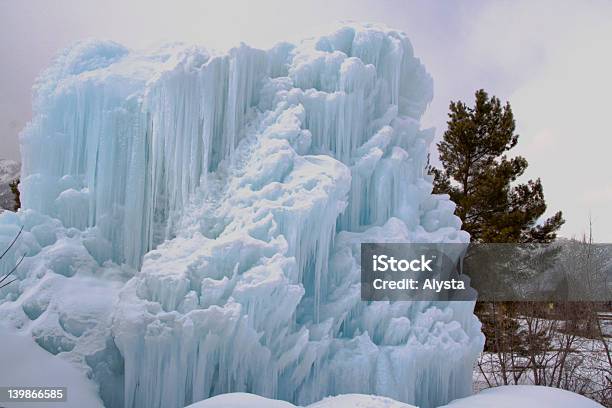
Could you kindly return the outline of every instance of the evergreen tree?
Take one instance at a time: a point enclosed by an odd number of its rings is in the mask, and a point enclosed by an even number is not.
[[[473,242],[501,242],[508,243],[549,242],[555,239],[557,231],[564,222],[561,211],[538,225],[537,221],[547,209],[540,179],[522,184],[512,185],[524,172],[528,165],[527,160],[520,156],[509,158],[506,153],[517,145],[519,137],[515,132],[515,121],[509,102],[503,106],[495,96],[489,97],[485,90],[477,90],[474,108],[460,101],[451,102],[448,125],[442,141],[437,144],[443,169],[439,169],[429,166],[430,173],[434,175],[434,193],[447,193],[457,206],[456,214],[463,220],[463,229],[470,233]]]
[[[552,242],[556,237],[556,233],[564,222],[561,211],[539,224],[539,219],[547,209],[540,179],[528,181],[522,184],[516,184],[516,180],[524,173],[528,165],[527,160],[519,155],[511,158],[506,154],[517,145],[520,136],[515,133],[515,120],[509,103],[502,105],[499,99],[494,96],[490,97],[483,89],[475,92],[475,104],[473,108],[460,101],[450,103],[448,127],[441,142],[437,144],[443,169],[438,169],[429,165],[429,172],[434,175],[434,193],[447,193],[457,206],[456,213],[463,222],[462,228],[470,233],[472,242],[499,243],[511,243]],[[533,334],[529,336],[519,325],[519,314],[517,305],[511,302],[477,302],[475,312],[483,324],[483,331],[488,339],[484,349],[498,354],[500,363],[504,361],[506,352],[522,355],[534,345]],[[547,339],[538,340],[538,347],[545,347]]]

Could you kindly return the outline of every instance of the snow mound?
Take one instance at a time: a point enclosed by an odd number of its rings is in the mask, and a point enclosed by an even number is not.
[[[191,405],[185,408],[295,408],[295,405],[292,404],[285,401],[273,400],[252,394],[244,393],[233,393],[229,394],[222,394]]]
[[[102,408],[103,404],[98,395],[97,387],[87,379],[85,373],[80,371],[72,364],[43,350],[35,344],[27,334],[17,334],[0,325],[0,383],[4,386],[30,386],[67,387],[68,391],[66,402],[51,405],[60,405],[66,408]],[[5,404],[8,408],[12,407],[31,408],[39,408],[42,403],[21,403]]]
[[[234,393],[230,394],[224,394],[190,405],[185,408],[297,408],[296,406],[285,401],[273,400],[255,395],[244,393]],[[357,394],[348,394],[326,398],[307,407],[310,408],[415,408],[415,407],[383,397]]]
[[[603,408],[601,405],[581,395],[555,388],[536,386],[503,386],[485,390],[476,395],[471,396],[453,401],[449,404],[438,408],[544,408]],[[220,395],[191,405],[185,408],[298,408],[293,405],[284,401],[273,400],[250,394],[242,393]],[[383,397],[357,394],[350,394],[333,397],[328,397],[305,408],[415,408],[409,405]]]
[[[441,408],[514,408],[518,407],[527,408],[602,408],[603,406],[581,395],[561,389],[541,386],[519,385],[513,386],[502,386],[484,390],[477,394],[472,396],[456,400]]]
[[[176,408],[226,392],[247,392],[305,405],[330,395],[358,393],[382,395],[427,408],[470,394],[472,366],[485,342],[471,302],[363,302],[359,299],[361,242],[469,242],[447,196],[432,195],[431,177],[425,174],[428,146],[433,138],[433,129],[421,129],[419,119],[432,97],[432,81],[403,33],[383,27],[353,24],[294,45],[283,43],[265,51],[243,45],[220,55],[197,46],[174,44],[149,52],[132,51],[112,42],[84,41],[63,52],[36,83],[35,117],[22,134],[22,212],[0,215],[0,245],[9,243],[22,225],[25,233],[0,265],[0,273],[8,271],[24,252],[28,256],[15,276],[20,280],[0,291],[0,318],[29,333],[42,347],[79,365],[97,382],[107,408]]]
[[[346,395],[341,395],[333,397],[329,397],[308,406],[308,408],[416,408],[416,407],[387,398],[378,396],[354,394],[348,394]]]

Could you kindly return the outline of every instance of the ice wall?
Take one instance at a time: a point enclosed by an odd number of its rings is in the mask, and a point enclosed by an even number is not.
[[[380,394],[428,408],[471,393],[471,368],[484,342],[471,302],[361,302],[359,296],[359,243],[379,241],[422,242],[468,242],[448,197],[431,195],[432,183],[423,170],[434,130],[420,128],[419,119],[432,97],[432,82],[403,33],[372,25],[350,25],[294,45],[282,43],[268,51],[241,46],[221,55],[197,47],[170,45],[148,53],[134,52],[109,42],[81,42],[64,52],[38,82],[34,119],[22,135],[22,202],[27,214],[41,214],[54,236],[66,235],[98,261],[97,276],[121,263],[140,269],[119,291],[107,324],[98,332],[104,346],[83,349],[83,359],[91,366],[108,406],[174,408],[220,393],[244,391],[304,404],[339,393]],[[120,352],[121,368],[99,372],[105,354]],[[116,380],[124,390],[122,398],[112,398],[103,390]],[[9,300],[18,302],[26,291],[21,288]]]
[[[189,196],[206,178],[206,172],[216,169],[221,160],[228,157],[242,136],[246,116],[260,97],[256,91],[268,68],[266,52],[245,47],[232,50],[228,55],[212,56],[202,49],[176,46],[164,48],[152,54],[131,54],[123,47],[113,43],[89,41],[77,44],[58,57],[54,65],[41,76],[36,87],[37,94],[34,106],[37,114],[22,135],[24,206],[58,218],[67,226],[81,229],[98,226],[113,247],[113,259],[139,267],[142,255],[165,239],[173,236],[174,223]]]

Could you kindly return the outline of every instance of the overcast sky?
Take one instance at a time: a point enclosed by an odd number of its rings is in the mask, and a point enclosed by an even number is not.
[[[474,90],[481,88],[511,102],[521,137],[516,151],[529,160],[528,178],[541,177],[550,214],[562,209],[567,222],[561,233],[565,236],[581,236],[588,224],[589,212],[593,217],[595,239],[602,242],[612,242],[612,134],[610,122],[612,107],[612,2],[608,1],[401,1],[397,0],[237,1],[144,1],[92,1],[0,0],[0,158],[19,159],[18,134],[31,116],[31,86],[37,74],[48,65],[56,51],[76,40],[88,37],[108,38],[133,48],[142,48],[167,40],[197,42],[213,48],[226,49],[242,41],[257,47],[268,47],[280,40],[296,40],[338,20],[350,20],[380,22],[409,33],[416,52],[434,78],[435,98],[423,120],[425,126],[436,126],[438,139],[445,129],[449,100],[472,101]]]

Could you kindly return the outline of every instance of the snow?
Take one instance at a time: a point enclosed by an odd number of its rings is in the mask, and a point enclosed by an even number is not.
[[[246,393],[233,393],[231,394],[223,394],[191,405],[187,408],[268,408],[296,408],[293,404],[283,401],[273,400],[255,395]]]
[[[580,395],[560,389],[540,386],[518,385],[504,386],[487,389],[473,396],[456,400],[445,406],[439,408],[514,408],[518,407],[527,408],[533,407],[542,408],[602,408],[602,406],[594,401]]]
[[[175,408],[223,393],[244,391],[305,406],[330,395],[359,393],[382,395],[427,408],[470,394],[472,367],[485,342],[471,302],[361,302],[359,290],[360,242],[469,242],[448,196],[432,195],[431,177],[424,170],[434,129],[422,129],[418,121],[432,98],[432,81],[403,33],[373,25],[348,25],[326,35],[261,51],[244,45],[221,54],[196,46],[171,44],[149,52],[133,51],[112,42],[88,40],[65,50],[37,82],[33,120],[22,133],[22,211],[0,215],[0,246],[9,243],[23,224],[25,233],[0,266],[5,274],[24,252],[27,256],[15,276],[20,280],[0,291],[0,319],[29,334],[45,349],[74,363],[94,379],[107,408]]]
[[[119,376],[123,362],[110,337],[111,313],[119,291],[134,271],[127,267],[121,267],[108,262],[102,264],[94,258],[102,251],[95,248],[91,242],[96,240],[95,230],[83,232],[62,227],[60,222],[30,210],[21,210],[17,213],[6,212],[0,215],[0,248],[6,248],[19,231],[19,226],[24,225],[24,231],[15,245],[0,262],[0,276],[4,276],[24,252],[28,255],[13,275],[18,280],[0,290],[0,322],[20,333],[21,338],[34,340],[40,351],[57,359],[41,359],[41,367],[53,369],[52,361],[61,359],[70,362],[89,378],[94,378],[107,406],[121,388]],[[3,349],[11,353],[13,348],[8,329],[0,336]],[[0,360],[0,376],[10,374],[9,365]],[[33,375],[32,380],[39,378]],[[4,347],[5,339],[8,345]]]
[[[518,407],[525,408],[601,408],[601,405],[581,395],[555,388],[536,386],[503,386],[485,390],[476,395],[471,396],[453,401],[449,404],[438,408],[514,408]],[[284,401],[272,400],[247,393],[234,393],[217,396],[191,405],[185,408],[295,408],[295,406]],[[307,406],[307,408],[415,408],[412,406],[383,397],[355,394],[351,394],[326,398],[316,403]]]
[[[388,398],[377,396],[354,394],[347,394],[326,398],[307,407],[312,408],[416,408],[411,405],[405,404]]]
[[[296,406],[284,401],[273,400],[251,394],[243,393],[233,393],[220,395],[188,406],[187,408],[296,408]],[[348,394],[332,397],[328,397],[307,407],[310,408],[415,408],[414,406],[395,401],[384,397],[355,394]]]
[[[73,365],[49,353],[37,346],[27,334],[15,333],[0,324],[0,385],[5,386],[28,386],[67,387],[67,398],[66,402],[50,403],[45,403],[49,406],[59,406],[69,408],[102,408],[103,404],[99,397],[96,385],[86,377],[85,373],[81,372]],[[26,403],[20,402],[18,403],[1,403],[7,408],[37,408],[41,406],[41,402]]]

